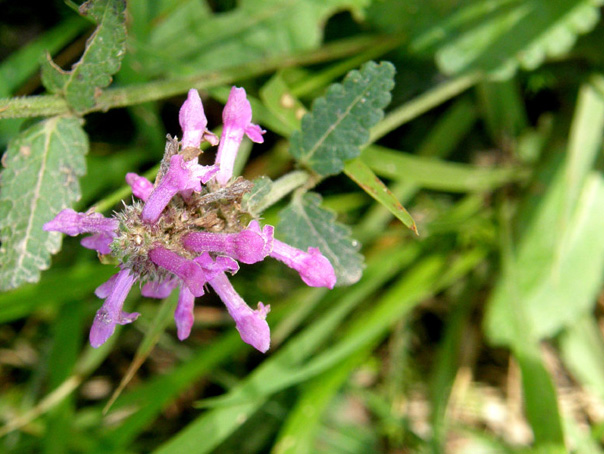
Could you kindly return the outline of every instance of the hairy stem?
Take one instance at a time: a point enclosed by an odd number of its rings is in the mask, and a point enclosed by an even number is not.
[[[105,90],[99,96],[95,107],[85,112],[104,111],[114,108],[134,105],[156,100],[184,93],[191,88],[204,89],[225,84],[230,84],[238,80],[272,72],[278,69],[295,66],[319,63],[357,54],[384,42],[388,38],[372,36],[338,41],[309,52],[258,61],[224,70],[207,72],[184,78],[158,81]],[[70,113],[70,107],[62,97],[55,95],[42,95],[20,98],[0,99],[0,119],[59,115]]]

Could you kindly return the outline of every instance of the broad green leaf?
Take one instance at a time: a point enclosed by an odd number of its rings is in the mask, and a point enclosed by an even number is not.
[[[167,72],[180,76],[199,72],[199,68],[210,70],[221,69],[246,63],[269,57],[285,56],[298,51],[310,50],[319,47],[322,41],[324,24],[328,18],[336,12],[347,10],[360,14],[371,1],[365,0],[245,0],[238,2],[238,7],[230,11],[204,18],[207,13],[198,5],[192,15],[181,20],[173,20],[169,17],[165,17],[166,26],[161,26],[161,33],[152,33],[150,44],[153,53],[145,56],[147,70],[158,75]],[[192,8],[186,3],[181,8]],[[181,16],[177,9],[173,14]],[[201,18],[193,21],[192,17]]]
[[[74,64],[71,71],[64,71],[53,62],[50,55],[42,67],[42,80],[46,88],[51,92],[63,95],[76,112],[82,112],[95,106],[96,100],[100,90],[111,84],[112,76],[118,71],[125,52],[126,35],[125,18],[125,2],[121,0],[90,0],[79,7],[79,11],[82,16],[88,16],[98,23],[97,29],[87,42],[86,48],[80,60]]]
[[[521,210],[519,219],[521,234],[511,265],[504,272],[496,286],[489,304],[486,319],[486,332],[493,342],[510,346],[518,335],[509,321],[514,314],[509,302],[514,301],[522,306],[527,325],[519,329],[529,331],[538,339],[553,336],[565,326],[572,323],[591,311],[602,286],[604,270],[604,178],[598,173],[590,170],[601,148],[604,125],[604,100],[594,91],[585,86],[581,91],[571,129],[568,150],[563,165],[558,164],[554,172],[545,169],[538,184],[546,188],[528,200]]]
[[[604,180],[594,175],[587,182],[572,216],[565,221],[569,224],[559,237],[554,209],[560,209],[563,188],[559,185],[544,200],[544,206],[537,219],[529,228],[519,247],[513,270],[503,275],[490,301],[486,321],[486,330],[491,340],[496,343],[510,345],[518,335],[508,322],[512,309],[509,305],[510,300],[519,301],[523,305],[528,325],[523,327],[539,338],[553,336],[563,327],[590,311],[602,286],[602,276],[604,271]]]
[[[484,70],[496,76],[506,78],[512,75],[520,65],[525,69],[535,69],[548,57],[558,57],[568,52],[574,44],[578,35],[588,32],[597,24],[599,17],[599,8],[604,2],[599,0],[475,0],[434,26],[424,37],[418,39],[414,44],[419,47],[440,31],[440,47],[436,55],[437,63],[446,74],[458,74],[465,71]]]
[[[326,96],[315,100],[311,112],[303,117],[301,131],[295,131],[291,137],[290,153],[302,164],[325,176],[339,173],[344,168],[344,161],[357,157],[360,153],[360,147],[369,141],[369,129],[380,121],[384,114],[383,110],[391,100],[390,91],[394,86],[394,66],[387,62],[380,63],[368,62],[358,71],[352,71],[347,75],[342,84],[333,84],[328,88]]]
[[[552,379],[544,365],[540,349],[539,338],[536,334],[534,319],[529,315],[529,306],[525,304],[520,273],[526,272],[524,268],[519,268],[515,260],[510,230],[509,213],[502,209],[501,224],[501,236],[503,264],[503,276],[491,297],[488,308],[487,321],[487,335],[495,342],[504,343],[511,348],[521,372],[526,416],[532,427],[536,447],[544,451],[558,454],[564,453],[564,436],[559,412],[555,387]],[[539,261],[533,261],[532,268],[541,268]],[[492,324],[496,319],[497,327]],[[492,315],[497,312],[497,319]],[[540,316],[545,316],[545,310]]]
[[[336,222],[334,213],[321,208],[321,196],[316,193],[307,193],[302,195],[298,194],[294,195],[289,205],[280,214],[280,222],[277,231],[284,236],[287,243],[304,251],[309,247],[318,247],[323,255],[329,259],[335,271],[337,279],[336,285],[341,286],[349,285],[358,281],[362,275],[363,265],[363,257],[358,252],[360,244],[350,237],[350,228]]]
[[[560,344],[561,356],[565,366],[582,385],[589,391],[596,395],[601,399],[604,399],[604,365],[601,360],[604,356],[604,340],[599,326],[596,320],[589,314],[571,325],[564,331],[560,337]]]
[[[62,209],[69,206],[80,197],[78,178],[85,173],[85,155],[88,150],[88,141],[78,119],[65,117],[53,117],[29,128],[11,142],[3,157],[4,170],[0,181],[0,239],[2,243],[0,251],[0,291],[15,288],[26,282],[36,282],[39,278],[40,270],[48,268],[50,261],[50,254],[59,251],[62,233],[42,231],[43,224],[51,219]]]
[[[521,370],[525,411],[534,433],[536,447],[544,448],[546,452],[553,454],[562,454],[567,452],[564,448],[564,436],[558,406],[556,390],[552,378],[545,366],[537,343],[532,343],[528,332],[518,337],[514,351],[514,355]]]
[[[398,219],[415,233],[419,234],[414,220],[408,212],[402,205],[397,198],[388,188],[373,172],[362,160],[357,158],[346,163],[344,169],[344,173],[354,181],[368,194],[389,210]]]

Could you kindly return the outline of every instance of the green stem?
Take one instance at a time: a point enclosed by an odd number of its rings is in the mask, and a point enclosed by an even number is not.
[[[433,108],[458,95],[478,82],[481,78],[480,73],[470,73],[448,81],[432,89],[412,100],[402,105],[388,114],[382,121],[371,130],[370,140],[367,145],[372,144],[390,132],[396,129],[402,125],[414,119]]]
[[[357,68],[364,63],[380,56],[400,46],[406,38],[402,36],[396,36],[388,39],[385,39],[374,46],[355,56],[346,60],[332,65],[326,69],[306,78],[296,85],[291,88],[291,94],[297,97],[306,95],[315,91],[322,90],[335,79],[353,69]]]
[[[113,108],[122,107],[153,101],[183,93],[191,88],[204,89],[221,85],[275,71],[282,68],[320,63],[356,54],[383,42],[385,37],[364,36],[363,37],[343,40],[328,44],[319,49],[294,55],[275,57],[219,71],[206,72],[185,78],[157,81],[143,84],[104,90],[98,98],[96,106],[85,113],[96,111],[105,111]],[[70,113],[69,106],[62,97],[55,95],[42,95],[20,98],[0,99],[0,119],[58,115]]]
[[[310,182],[311,176],[307,171],[297,170],[286,174],[274,182],[271,187],[270,191],[260,202],[260,203],[253,208],[256,213],[261,213],[269,207],[273,205],[294,190]]]

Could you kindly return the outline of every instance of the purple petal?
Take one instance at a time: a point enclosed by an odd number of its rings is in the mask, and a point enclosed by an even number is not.
[[[141,294],[146,297],[151,298],[162,299],[166,298],[170,295],[174,288],[178,287],[178,281],[175,279],[166,279],[162,281],[151,281],[144,284],[141,290]]]
[[[44,224],[43,230],[48,231],[57,231],[72,236],[84,233],[106,233],[113,236],[119,225],[118,220],[111,218],[105,218],[102,214],[93,212],[91,213],[78,213],[71,209],[64,209],[56,215],[54,219]]]
[[[263,253],[265,257],[269,255],[273,248],[274,234],[274,227],[270,225],[265,225],[261,231],[259,222],[256,220],[251,220],[247,228],[247,229],[260,234],[264,238],[265,242]]]
[[[252,118],[252,111],[251,106],[247,98],[245,89],[233,86],[231,90],[226,104],[223,110],[222,116],[225,129],[228,128],[238,129],[244,131],[251,122]]]
[[[201,266],[193,260],[189,260],[181,256],[177,253],[159,246],[149,251],[149,257],[153,263],[171,272],[182,280],[196,297],[201,297],[204,293],[203,287],[207,281],[206,276]]]
[[[102,294],[108,293],[107,297],[101,308],[97,312],[90,333],[89,339],[92,346],[97,348],[106,342],[115,330],[115,324],[127,324],[133,322],[141,314],[135,313],[126,313],[122,311],[123,304],[130,290],[136,279],[127,269],[123,269],[106,283],[97,288],[97,293]]]
[[[229,272],[234,275],[239,269],[238,263],[230,257],[222,256],[217,256],[215,261],[208,252],[204,252],[201,256],[195,258],[194,261],[199,264],[202,268],[208,281],[214,277],[219,273]]]
[[[131,186],[133,194],[137,197],[144,201],[146,201],[150,195],[154,188],[152,183],[147,179],[143,177],[131,172],[126,174],[126,182]]]
[[[94,292],[97,297],[101,299],[106,299],[111,293],[112,290],[119,273],[114,275],[105,282],[97,287]]]
[[[170,160],[170,164],[168,170],[157,187],[150,194],[146,202],[142,212],[142,217],[143,221],[149,224],[154,224],[160,218],[161,214],[172,198],[179,192],[189,193],[189,191],[193,191],[197,192],[201,191],[201,183],[206,183],[219,170],[213,166],[201,166],[193,160],[186,162],[182,155],[174,155]]]
[[[234,162],[241,142],[245,133],[250,137],[250,139],[256,142],[263,142],[262,135],[264,131],[256,125],[251,124],[252,114],[251,106],[246,97],[246,91],[242,88],[232,87],[231,91],[223,112],[223,120],[224,126],[219,148],[217,154],[215,164],[220,170],[216,176],[216,180],[220,185],[225,186],[233,175]]]
[[[247,135],[249,139],[256,143],[263,143],[264,141],[263,135],[266,131],[261,129],[260,126],[254,124],[250,124],[245,130],[245,134]]]
[[[180,291],[177,306],[174,313],[175,323],[177,327],[177,337],[182,341],[189,337],[194,321],[194,307],[195,297],[187,287],[186,285],[182,285]]]
[[[326,287],[332,289],[336,282],[336,278],[334,270],[331,264],[327,258],[323,256],[318,248],[309,247],[307,252],[300,250],[275,239],[273,243],[273,248],[270,256],[284,263],[291,268],[295,269],[306,284],[313,287]]]
[[[236,233],[227,234],[223,233],[203,232],[192,232],[184,236],[182,242],[185,248],[194,252],[213,252],[231,257],[243,263],[250,264],[263,260],[268,254],[267,243],[272,242],[272,230],[260,231],[259,227],[255,226]]]
[[[224,273],[219,273],[209,282],[210,284],[223,301],[229,313],[236,323],[236,327],[240,334],[242,340],[255,348],[264,354],[270,348],[270,329],[266,320],[266,316],[270,309],[270,306],[265,306],[259,302],[257,310],[252,310],[239,295],[232,286],[227,277]]]
[[[106,233],[97,233],[87,237],[83,238],[79,243],[84,247],[90,249],[95,250],[102,254],[109,254],[112,252],[110,246],[113,241],[114,236]]]
[[[189,89],[187,100],[183,104],[179,112],[179,122],[183,132],[183,138],[181,143],[182,149],[189,147],[199,148],[207,126],[207,120],[204,111],[201,99],[196,89]]]

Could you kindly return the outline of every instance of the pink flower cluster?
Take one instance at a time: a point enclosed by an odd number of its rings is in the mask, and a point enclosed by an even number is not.
[[[93,233],[80,242],[83,246],[105,255],[110,254],[121,260],[119,272],[95,290],[96,295],[105,301],[97,312],[90,333],[90,344],[98,348],[112,335],[117,324],[132,323],[140,314],[123,312],[124,302],[132,286],[138,281],[142,285],[141,294],[152,298],[166,298],[174,289],[179,288],[178,302],[174,315],[178,338],[182,341],[189,336],[194,322],[194,299],[203,295],[208,284],[223,301],[243,340],[261,352],[266,352],[270,345],[270,330],[266,320],[270,307],[259,303],[256,309],[250,308],[234,289],[226,275],[237,273],[240,263],[251,264],[273,257],[297,271],[304,282],[310,286],[334,288],[336,277],[331,263],[316,247],[304,252],[275,239],[273,225],[262,226],[254,218],[248,224],[227,232],[207,230],[192,222],[176,233],[165,231],[172,218],[162,219],[190,205],[196,194],[228,188],[233,182],[233,167],[240,144],[245,134],[254,142],[261,143],[265,132],[257,125],[251,123],[252,111],[244,89],[233,87],[223,112],[223,130],[220,140],[207,129],[207,121],[198,92],[192,88],[180,111],[179,120],[183,133],[179,152],[164,157],[165,170],[154,183],[131,172],[125,177],[134,194],[143,202],[139,209],[130,210],[126,215],[107,218],[96,212],[79,213],[66,208],[44,226],[44,230],[61,232],[71,236]],[[203,140],[219,147],[214,165],[204,166],[198,163],[199,147]],[[133,261],[130,254],[120,254],[121,235],[128,234],[127,241],[139,255]],[[193,221],[188,210],[185,220]]]

